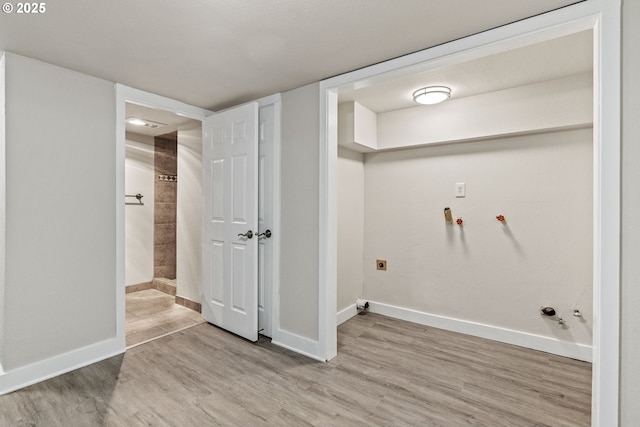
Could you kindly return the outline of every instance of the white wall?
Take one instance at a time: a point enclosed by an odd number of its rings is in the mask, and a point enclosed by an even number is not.
[[[112,83],[13,54],[6,55],[6,249],[3,362],[4,372],[114,338],[116,325],[116,241],[115,95]],[[5,386],[0,376],[0,390]]]
[[[177,159],[178,163],[177,200],[177,225],[176,236],[177,242],[176,261],[177,295],[199,303],[201,299],[201,273],[202,199],[202,125],[198,123],[195,127],[179,128],[178,133]]]
[[[337,273],[337,310],[340,311],[355,303],[356,298],[363,296],[363,271],[365,202],[364,197],[364,158],[363,154],[339,147],[337,163],[337,198],[338,208],[337,212],[338,246]]]
[[[622,253],[621,276],[622,283],[621,292],[621,331],[620,402],[621,426],[631,426],[637,424],[640,417],[640,360],[637,353],[640,346],[640,289],[637,282],[640,275],[640,224],[638,220],[640,213],[640,143],[640,84],[637,77],[640,73],[640,52],[637,47],[640,36],[640,2],[623,0],[623,47],[622,136]]]
[[[134,195],[139,193],[143,195],[142,201],[145,205],[137,205],[138,201],[134,198],[126,198],[125,215],[125,285],[128,286],[152,281],[154,272],[154,234],[154,181],[155,177],[154,164],[154,137],[127,132],[125,150],[125,194]]]
[[[437,105],[421,106],[378,114],[378,149],[386,149],[444,142],[455,140],[459,141],[531,132],[545,131],[551,129],[589,126],[592,122],[592,107],[593,103],[592,88],[593,77],[591,72],[560,79],[463,98],[450,100]]]
[[[0,374],[4,371],[3,366],[4,353],[3,349],[4,345],[4,319],[5,315],[4,311],[5,301],[5,249],[6,206],[5,202],[6,190],[6,182],[5,174],[0,173],[0,273],[0,302]],[[3,153],[5,153],[5,56],[4,52],[0,52],[0,168],[4,167],[4,162]]]
[[[355,101],[340,103],[338,109],[338,143],[339,145],[357,152],[369,152],[377,149],[377,114]]]
[[[365,201],[364,294],[367,299],[428,313],[591,346],[592,311],[592,129],[584,129],[473,142],[368,154],[365,158]],[[539,315],[540,306],[553,305],[568,322],[565,329]],[[464,217],[464,227],[445,223],[443,213],[444,207],[451,207],[454,217]],[[454,185],[459,182],[466,182],[467,198],[454,197]],[[388,271],[375,271],[375,259],[388,260]],[[583,319],[572,318],[572,310],[579,298]],[[507,226],[495,220],[497,214],[506,215]]]
[[[281,249],[279,317],[280,322],[279,329],[313,341],[318,341],[319,266],[319,84],[315,83],[282,94],[281,153]],[[274,340],[278,335],[274,330]]]

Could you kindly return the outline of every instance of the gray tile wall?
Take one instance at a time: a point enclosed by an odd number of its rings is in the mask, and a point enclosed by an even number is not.
[[[154,218],[154,278],[176,279],[176,219],[177,181],[160,180],[158,175],[168,175],[173,176],[177,175],[177,132],[167,134],[155,137],[155,183],[154,187],[155,195]]]

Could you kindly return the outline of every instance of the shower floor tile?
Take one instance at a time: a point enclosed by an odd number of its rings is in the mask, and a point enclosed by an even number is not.
[[[204,322],[200,313],[175,303],[175,297],[154,289],[149,289],[126,294],[126,346],[128,347],[142,343]]]

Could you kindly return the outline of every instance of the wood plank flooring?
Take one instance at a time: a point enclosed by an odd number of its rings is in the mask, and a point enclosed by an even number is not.
[[[204,322],[200,313],[175,303],[175,297],[155,289],[147,289],[126,294],[126,343],[127,347],[141,343]]]
[[[355,317],[339,327],[339,355],[329,363],[317,362],[273,345],[264,337],[254,344],[207,324],[201,324],[172,335],[140,345],[119,356],[0,397],[0,426],[379,426],[517,426],[590,426],[591,364],[473,337],[444,331],[372,314]]]

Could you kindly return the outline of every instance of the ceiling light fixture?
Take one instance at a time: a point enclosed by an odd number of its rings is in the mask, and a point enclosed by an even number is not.
[[[413,100],[417,103],[425,105],[430,105],[439,103],[444,101],[450,98],[451,94],[451,88],[444,86],[429,86],[417,90],[413,92]]]
[[[126,119],[126,122],[132,125],[138,126],[142,126],[147,127],[152,129],[156,129],[167,125],[165,124],[145,119],[141,119],[136,117],[130,117]]]

